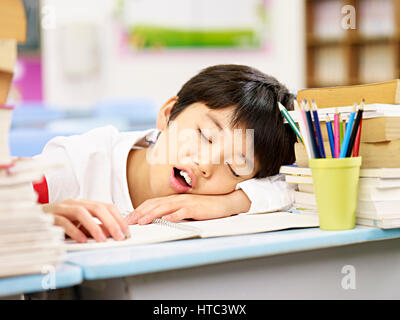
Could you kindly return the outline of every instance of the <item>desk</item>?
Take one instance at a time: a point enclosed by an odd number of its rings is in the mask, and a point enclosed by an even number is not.
[[[49,269],[43,271],[43,274],[38,274],[26,275],[4,278],[0,278],[0,296],[8,296],[21,294],[25,293],[40,292],[44,291],[49,288],[53,288],[55,289],[69,287],[81,283],[83,279],[81,270],[79,267],[63,263],[54,269],[54,278],[51,273],[53,270]]]
[[[318,228],[302,229],[238,236],[204,239],[195,239],[156,244],[69,253],[67,259],[70,263],[80,267],[85,280],[81,286],[81,298],[130,299],[359,299],[400,298],[400,229],[384,230],[358,226],[354,229],[346,231],[323,231]],[[346,268],[350,268],[355,280],[355,289],[346,287],[345,280],[351,275]]]

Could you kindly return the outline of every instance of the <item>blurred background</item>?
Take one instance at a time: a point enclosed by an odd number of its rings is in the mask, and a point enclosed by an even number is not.
[[[183,84],[202,69],[211,65],[232,63],[249,65],[276,77],[295,94],[301,88],[368,83],[398,78],[400,70],[399,48],[400,0],[130,0],[24,0],[28,24],[28,40],[18,48],[18,61],[14,74],[13,85],[6,104],[15,105],[10,140],[11,154],[18,156],[30,156],[40,153],[46,142],[56,135],[78,134],[100,126],[111,124],[122,131],[147,129],[155,126],[157,111],[167,99],[175,95]]]

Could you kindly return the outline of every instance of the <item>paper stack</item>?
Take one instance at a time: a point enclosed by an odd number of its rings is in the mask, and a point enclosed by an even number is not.
[[[27,27],[25,12],[23,4],[20,0],[1,0],[0,3],[0,105],[5,105],[11,84],[17,59],[17,43],[24,43],[26,39]]]
[[[0,277],[42,272],[51,266],[55,266],[64,259],[65,253],[63,246],[64,236],[64,230],[53,225],[53,216],[42,211],[41,206],[37,204],[37,193],[33,190],[32,182],[40,180],[44,172],[58,165],[51,165],[31,159],[21,159],[11,158],[8,153],[8,145],[4,136],[4,127],[10,127],[6,122],[11,119],[12,108],[2,108],[0,114],[0,127],[2,132],[0,147],[0,189]]]
[[[400,228],[400,168],[377,168],[375,169],[360,169],[360,175],[358,197],[356,216],[356,223],[362,225],[372,226],[380,228]],[[297,185],[297,189],[295,192],[295,200],[293,209],[309,212],[315,212],[317,209],[311,173],[311,169],[305,167],[289,166],[282,166],[280,172],[286,174],[285,178],[287,183],[292,183]]]
[[[26,23],[25,12],[22,2],[18,0],[0,0],[0,7],[0,277],[43,272],[48,272],[50,266],[54,266],[65,258],[65,252],[63,243],[64,237],[64,230],[53,225],[53,216],[42,211],[41,206],[37,204],[37,195],[31,183],[41,179],[45,171],[50,169],[56,164],[48,164],[31,159],[16,159],[11,157],[8,142],[8,135],[11,123],[11,118],[13,107],[6,105],[17,57],[17,43],[25,42],[26,34]]]

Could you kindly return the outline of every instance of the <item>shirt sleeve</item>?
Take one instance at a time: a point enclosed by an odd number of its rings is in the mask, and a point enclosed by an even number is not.
[[[84,193],[87,183],[93,178],[87,174],[93,171],[97,158],[107,158],[111,148],[111,143],[113,135],[118,132],[117,129],[111,126],[107,126],[94,129],[82,135],[63,136],[59,136],[52,139],[46,144],[41,154],[34,157],[36,158],[63,164],[62,168],[55,169],[48,172],[45,175],[48,187],[48,191],[49,203],[62,201],[71,198],[80,198]],[[91,167],[93,170],[87,170]]]
[[[236,186],[236,190],[241,189],[247,195],[251,202],[250,210],[246,213],[255,213],[279,211],[284,211],[289,209],[292,205],[294,201],[294,185],[285,183],[284,176],[280,174],[275,176],[258,179],[251,179],[241,182]]]

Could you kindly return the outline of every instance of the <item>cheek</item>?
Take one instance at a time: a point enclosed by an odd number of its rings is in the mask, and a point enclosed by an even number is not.
[[[171,189],[169,185],[169,181],[170,167],[167,165],[157,164],[159,165],[153,165],[150,167],[150,171],[149,178],[151,191],[155,197],[159,197],[168,195],[172,194]]]

